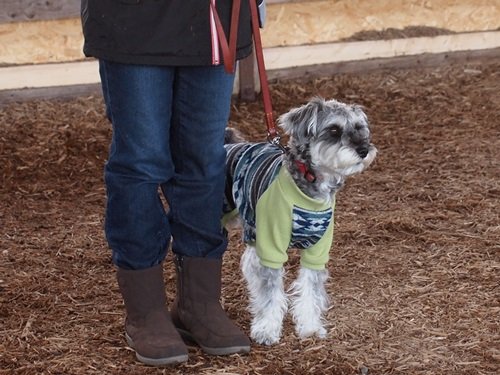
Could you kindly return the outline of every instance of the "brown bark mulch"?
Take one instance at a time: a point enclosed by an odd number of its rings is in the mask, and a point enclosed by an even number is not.
[[[374,141],[379,150],[379,157],[368,171],[351,179],[338,197],[335,240],[331,252],[329,290],[333,303],[328,315],[329,339],[299,341],[287,319],[282,342],[272,348],[254,345],[249,356],[210,357],[191,347],[189,363],[172,369],[151,369],[136,362],[122,335],[123,309],[102,228],[105,197],[102,175],[110,134],[100,98],[89,97],[66,101],[37,101],[5,106],[0,113],[0,374],[306,374],[496,374],[500,367],[500,289],[499,285],[500,247],[500,61],[417,70],[385,71],[366,74],[332,76],[306,81],[275,82],[270,86],[277,115],[317,95],[363,104],[373,125]],[[225,259],[223,301],[230,315],[248,332],[247,295],[237,267],[242,249],[237,232],[233,232]],[[261,104],[233,102],[231,123],[256,141],[265,137]],[[165,273],[170,300],[173,295],[173,274],[169,255]],[[289,279],[297,272],[297,256],[293,253],[288,269]]]

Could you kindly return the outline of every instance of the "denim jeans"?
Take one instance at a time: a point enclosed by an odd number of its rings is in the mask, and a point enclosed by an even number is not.
[[[106,237],[113,254],[113,261],[118,267],[126,269],[144,269],[158,264],[165,258],[171,239],[173,253],[194,257],[221,258],[227,246],[227,240],[220,223],[222,208],[225,168],[224,131],[228,121],[234,76],[226,73],[222,66],[192,67],[169,67],[120,64],[107,61],[100,61],[100,72],[107,114],[113,126],[113,133],[108,160],[105,167],[105,177],[107,197],[105,228]],[[162,202],[161,194],[165,197],[168,209]]]

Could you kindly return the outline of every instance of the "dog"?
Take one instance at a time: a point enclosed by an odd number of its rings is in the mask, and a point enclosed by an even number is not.
[[[344,104],[338,101],[316,97],[301,107],[293,109],[278,118],[278,124],[289,138],[285,152],[272,143],[250,143],[245,141],[236,130],[228,128],[226,132],[226,187],[223,224],[228,229],[234,227],[235,220],[241,224],[246,248],[241,259],[241,268],[249,292],[250,312],[252,316],[250,337],[256,342],[265,345],[277,344],[281,337],[284,318],[289,306],[289,300],[296,333],[299,339],[314,336],[325,338],[327,334],[324,315],[330,305],[325,286],[328,276],[327,264],[333,236],[335,194],[344,184],[346,177],[361,172],[369,166],[376,157],[377,149],[371,142],[371,133],[367,117],[361,106]],[[287,251],[292,248],[301,249],[299,275],[292,283],[287,294],[284,285],[284,265],[288,258]]]

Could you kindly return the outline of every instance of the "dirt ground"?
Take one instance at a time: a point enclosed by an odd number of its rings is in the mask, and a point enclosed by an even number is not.
[[[316,95],[364,105],[371,122],[374,140],[380,155],[368,171],[351,179],[339,194],[336,212],[336,233],[331,252],[329,290],[333,304],[328,314],[329,339],[299,341],[287,319],[282,342],[274,347],[253,346],[250,355],[221,358],[205,356],[196,348],[190,348],[190,362],[173,369],[153,369],[138,364],[123,338],[123,307],[102,229],[105,194],[102,177],[111,129],[104,117],[101,98],[89,97],[66,101],[38,101],[6,106],[0,113],[0,374],[305,374],[497,374],[500,368],[500,289],[499,285],[500,245],[500,61],[419,70],[384,71],[355,75],[339,75],[306,81],[275,82],[271,86],[276,114],[280,114]],[[248,333],[247,295],[237,267],[242,250],[237,232],[233,232],[225,259],[223,301],[231,317]],[[255,140],[264,140],[265,134],[261,104],[233,102],[231,124]],[[170,254],[164,270],[170,300],[173,296],[173,273]],[[293,252],[288,270],[289,279],[297,272],[297,255]]]

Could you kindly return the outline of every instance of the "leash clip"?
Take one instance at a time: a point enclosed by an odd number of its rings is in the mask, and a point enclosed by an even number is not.
[[[278,133],[274,132],[274,134],[272,134],[269,132],[268,131],[267,139],[269,143],[273,145],[278,147],[282,152],[282,153],[286,153],[287,152],[287,148],[281,144],[281,137]]]

